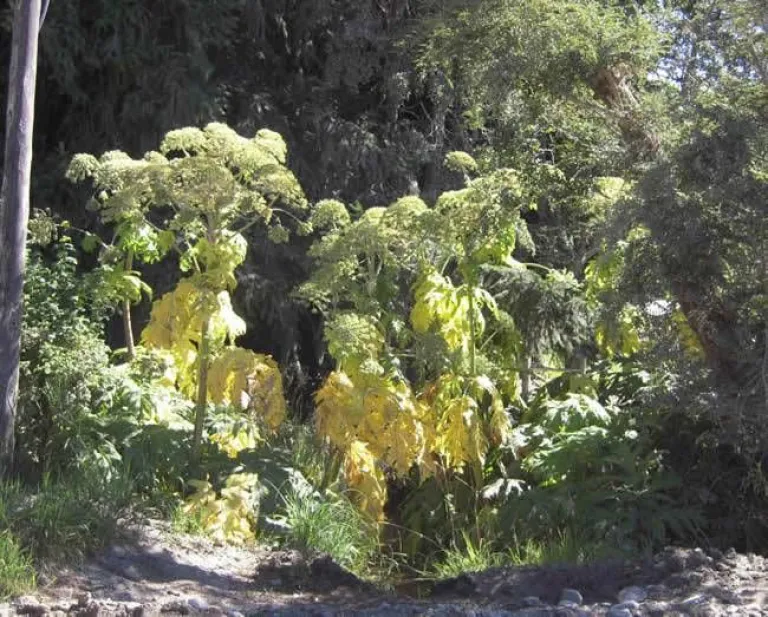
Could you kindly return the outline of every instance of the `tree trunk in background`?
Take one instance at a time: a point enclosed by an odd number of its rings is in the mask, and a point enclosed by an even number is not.
[[[0,477],[10,475],[13,460],[14,440],[14,424],[18,394],[18,388],[22,311],[24,260],[29,210],[32,152],[32,144],[39,30],[42,15],[41,0],[17,0],[15,4],[6,121],[5,164],[0,192]]]
[[[675,260],[666,260],[665,266],[671,289],[688,323],[700,342],[708,365],[719,380],[736,388],[743,382],[745,362],[744,351],[745,342],[739,330],[737,317],[702,288],[699,282],[691,280],[686,265]],[[615,114],[626,145],[635,159],[650,161],[658,159],[659,155],[660,140],[636,112],[639,108],[639,103],[626,76],[621,70],[610,67],[599,70],[589,83],[596,98],[602,101],[609,110]],[[664,230],[649,222],[652,237],[658,237]]]

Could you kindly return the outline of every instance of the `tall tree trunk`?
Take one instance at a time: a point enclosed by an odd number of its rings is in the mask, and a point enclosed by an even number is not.
[[[6,125],[4,170],[0,195],[0,477],[10,474],[13,462],[14,440],[14,425],[18,393],[24,262],[29,209],[32,154],[32,144],[39,30],[42,16],[40,0],[15,0]]]

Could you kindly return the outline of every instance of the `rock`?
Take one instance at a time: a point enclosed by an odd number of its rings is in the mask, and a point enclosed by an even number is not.
[[[112,556],[120,558],[126,557],[129,551],[123,546],[115,545],[110,548],[109,552]]]
[[[669,591],[665,585],[661,584],[653,584],[644,587],[644,589],[648,595],[648,599],[661,599],[667,596]]]
[[[88,591],[80,593],[75,596],[76,603],[78,607],[84,607],[88,605],[92,600],[92,594]]]
[[[684,607],[688,607],[697,606],[703,604],[707,602],[707,597],[703,594],[696,594],[689,597],[681,602],[680,605]]]
[[[245,616],[242,612],[235,610],[231,609],[227,611],[226,612],[227,617],[245,617]]]
[[[48,608],[44,605],[34,596],[22,596],[14,602],[15,613],[22,615],[28,615],[32,617],[38,617],[48,613]]]
[[[97,617],[102,612],[100,609],[101,607],[99,603],[92,600],[90,600],[86,603],[81,603],[78,599],[78,603],[72,612],[78,617]]]
[[[459,576],[439,581],[433,586],[433,595],[452,594],[457,594],[463,596],[469,596],[477,593],[477,587],[475,581],[468,574],[461,574]]]
[[[611,608],[617,610],[626,609],[631,611],[635,611],[639,609],[640,605],[637,601],[632,600],[628,600],[628,601],[613,605]]]
[[[122,571],[123,576],[128,579],[134,581],[139,581],[143,579],[142,574],[136,566],[131,564],[124,568]]]
[[[560,597],[560,605],[567,605],[566,603],[572,604],[577,606],[583,604],[583,596],[578,590],[566,588],[562,590]]]
[[[185,615],[189,614],[190,610],[188,603],[182,600],[174,600],[164,603],[160,608],[160,613],[166,613],[173,612]]]
[[[137,602],[124,602],[121,607],[123,614],[127,617],[144,617],[144,606]]]
[[[191,609],[200,612],[205,612],[210,609],[210,605],[204,600],[200,598],[188,598],[187,603]]]
[[[633,617],[632,613],[629,609],[623,608],[616,609],[615,607],[611,607],[607,613],[606,612],[606,617]]]
[[[664,602],[652,602],[644,605],[644,610],[648,617],[663,617],[668,616],[670,612],[669,605]]]
[[[494,584],[490,591],[490,595],[494,596],[505,593],[509,589],[509,585],[508,581],[502,579]]]
[[[629,601],[640,603],[646,600],[648,596],[648,592],[644,588],[637,586],[632,586],[622,589],[618,594],[618,599],[620,603],[631,602]]]
[[[526,596],[522,601],[525,605],[530,607],[541,606],[543,603],[539,597],[535,596]]]
[[[520,610],[510,614],[516,617],[556,617],[557,613],[553,608],[543,607],[531,607]]]
[[[161,614],[159,606],[156,604],[141,604],[140,615],[135,617],[160,617]]]

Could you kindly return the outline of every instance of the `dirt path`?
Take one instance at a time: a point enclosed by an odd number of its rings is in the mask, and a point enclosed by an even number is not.
[[[587,566],[565,566],[506,568],[466,575],[438,584],[430,598],[420,600],[380,591],[352,576],[325,557],[306,562],[298,553],[218,546],[203,538],[173,535],[165,523],[153,522],[138,529],[133,536],[116,544],[78,568],[50,573],[35,597],[22,598],[0,609],[0,615],[96,617],[107,614],[140,617],[181,614],[238,617],[254,615],[299,616],[364,615],[374,617],[430,615],[434,617],[469,615],[476,617],[573,617],[597,615],[615,617],[678,615],[768,617],[768,560],[761,557],[693,550],[668,549],[648,563],[605,562]]]

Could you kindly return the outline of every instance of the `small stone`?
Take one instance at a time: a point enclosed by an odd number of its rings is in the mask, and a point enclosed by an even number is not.
[[[623,608],[616,609],[615,607],[611,607],[607,613],[606,612],[606,617],[633,617],[632,613],[629,609]]]
[[[528,596],[523,598],[522,602],[527,606],[532,607],[541,606],[543,603],[539,597],[535,596]]]
[[[132,565],[129,565],[123,569],[122,573],[124,577],[130,580],[134,581],[138,581],[142,580],[142,574],[136,566]]]
[[[709,555],[715,559],[722,559],[723,557],[723,552],[713,547],[712,547],[707,550]]]
[[[662,602],[653,602],[644,606],[645,613],[650,617],[663,617],[668,616],[670,611],[668,603]]]
[[[510,613],[516,617],[554,617],[558,614],[552,609],[547,607],[541,606],[543,607],[529,607]]]
[[[140,603],[132,601],[121,601],[118,606],[120,608],[127,613],[132,613],[143,606]]]
[[[628,600],[628,601],[613,605],[611,608],[619,610],[622,609],[626,609],[631,611],[635,611],[639,609],[640,604],[637,602],[632,600]]]
[[[16,600],[14,604],[15,606],[15,612],[18,614],[28,615],[32,617],[38,617],[48,613],[48,608],[44,605],[34,596],[23,596]]]
[[[227,617],[245,617],[245,616],[242,612],[235,610],[228,610],[226,613]]]
[[[96,617],[100,614],[101,610],[101,605],[97,602],[91,600],[85,604],[78,603],[74,610],[74,614],[78,617]]]
[[[209,610],[210,606],[205,600],[198,598],[188,598],[187,602],[190,608],[196,611],[204,612]]]
[[[174,600],[169,602],[164,603],[160,608],[161,613],[173,612],[178,613],[185,615],[189,614],[190,608],[187,602],[180,600]]]
[[[637,586],[632,586],[622,589],[618,594],[618,599],[620,603],[623,603],[631,601],[640,603],[647,599],[648,595],[647,591],[641,587]]]
[[[696,606],[704,603],[707,601],[707,597],[702,594],[696,594],[682,601],[680,604],[685,607]]]
[[[75,595],[75,599],[78,607],[84,607],[88,605],[92,600],[92,594],[87,591]]]
[[[504,591],[507,583],[504,579],[495,583],[490,592],[490,596],[495,596]]]
[[[77,605],[70,602],[59,601],[50,605],[49,609],[52,613],[57,612],[61,612],[68,613],[71,609]]]
[[[125,557],[128,552],[124,546],[116,545],[110,548],[110,553],[114,556],[120,558]]]
[[[563,603],[571,603],[577,606],[583,604],[583,596],[578,590],[566,588],[562,590],[560,597],[560,605],[567,605]]]

